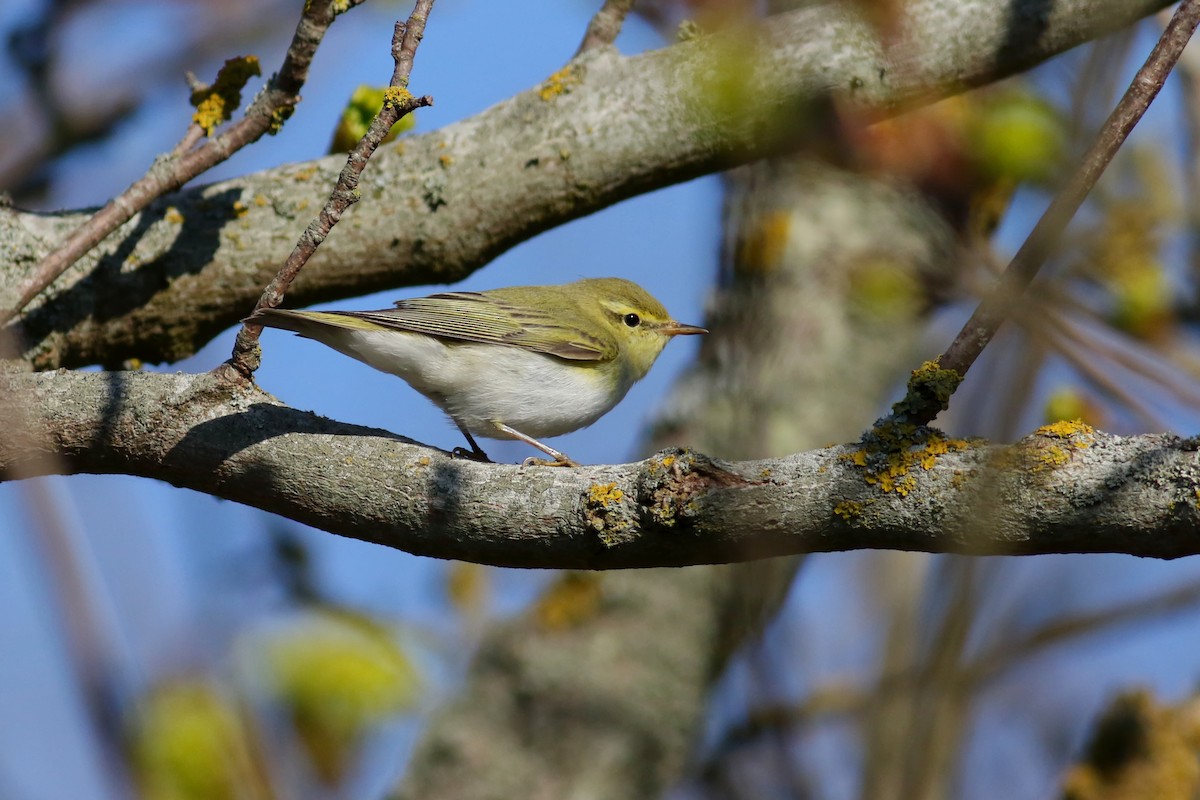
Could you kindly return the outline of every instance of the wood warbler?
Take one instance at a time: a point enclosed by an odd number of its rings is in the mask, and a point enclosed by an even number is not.
[[[634,282],[616,278],[600,278],[553,286],[523,286],[476,292],[450,292],[397,301],[394,308],[374,311],[303,311],[262,308],[244,322],[294,331],[382,371],[399,376],[445,411],[466,437],[472,451],[457,448],[454,453],[485,461],[489,460],[473,437],[522,440],[553,457],[553,462],[530,458],[527,462],[561,466],[578,466],[569,457],[538,440],[585,428],[613,408],[648,371],[672,336],[708,333],[705,329],[672,321],[664,306]]]

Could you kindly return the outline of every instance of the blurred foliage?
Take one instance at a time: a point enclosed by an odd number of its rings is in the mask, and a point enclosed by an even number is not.
[[[251,636],[246,648],[270,698],[292,727],[314,773],[327,785],[337,785],[347,776],[365,739],[377,725],[413,708],[418,688],[417,672],[389,629],[378,622],[360,615],[327,609],[305,611],[278,630]],[[142,698],[129,725],[128,746],[136,780],[143,795],[151,800],[251,800],[273,796],[259,760],[266,751],[278,751],[278,746],[264,746],[258,737],[271,726],[268,718],[256,719],[247,712],[255,704],[241,687],[207,677],[173,680],[154,688]]]
[[[1173,707],[1160,705],[1148,691],[1136,690],[1118,696],[1098,720],[1088,743],[1084,760],[1069,772],[1064,782],[1062,800],[1193,800],[1200,795],[1200,701],[1194,699]]]
[[[490,586],[488,569],[482,565],[466,562],[457,561],[449,563],[446,574],[446,593],[453,607],[466,616],[476,618],[485,610]]]
[[[567,572],[558,577],[535,602],[534,612],[540,625],[547,630],[566,630],[586,623],[598,611],[602,598],[602,578],[599,573],[587,572]]]
[[[1121,190],[1096,198],[1100,216],[1089,231],[1084,252],[1086,262],[1076,268],[1084,275],[1100,283],[1110,298],[1107,318],[1111,325],[1144,341],[1163,340],[1175,325],[1176,292],[1168,277],[1163,251],[1170,229],[1180,219],[1180,204],[1173,191],[1168,156],[1156,148],[1134,147],[1115,166]]]
[[[855,316],[880,321],[911,319],[918,311],[927,305],[920,279],[910,270],[898,268],[895,262],[885,254],[878,254],[872,258],[862,260],[854,264],[850,276],[850,291],[848,297]]]
[[[865,171],[912,184],[931,197],[956,228],[978,241],[991,235],[1004,215],[1015,190],[1022,184],[1047,185],[1063,167],[1066,148],[1066,121],[1062,114],[1031,90],[1016,84],[961,94],[899,116],[877,121],[862,117],[860,112],[849,110],[843,113],[856,161]]]
[[[318,775],[327,783],[335,784],[345,775],[364,736],[376,725],[414,707],[418,688],[417,672],[389,629],[372,619],[358,614],[327,611],[307,613],[261,644],[266,677],[276,701],[288,710],[297,732]]]
[[[207,678],[188,678],[164,683],[151,690],[139,703],[130,726],[128,744],[136,780],[142,796],[148,800],[234,800],[238,798],[264,798],[269,796],[257,776],[250,741],[238,704]]]
[[[1027,182],[1046,184],[1061,171],[1066,150],[1066,119],[1053,106],[1029,89],[1016,86],[987,92],[976,92],[960,96],[967,99],[963,122],[972,163],[979,172],[991,179],[1016,183]]]
[[[1104,413],[1100,406],[1077,387],[1071,386],[1064,386],[1052,392],[1046,402],[1042,419],[1044,424],[1070,420],[1079,420],[1096,427],[1103,427]]]

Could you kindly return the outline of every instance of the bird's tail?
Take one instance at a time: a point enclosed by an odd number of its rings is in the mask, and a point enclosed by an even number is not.
[[[304,311],[273,308],[260,308],[241,322],[292,331],[302,336],[324,342],[328,340],[330,329],[369,330],[383,330],[382,326],[377,325],[351,314],[336,311],[330,312]]]

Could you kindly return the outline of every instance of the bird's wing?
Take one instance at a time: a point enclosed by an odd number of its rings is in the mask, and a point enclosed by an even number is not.
[[[425,334],[448,340],[508,345],[578,361],[606,361],[617,357],[617,346],[611,337],[594,335],[554,318],[553,314],[567,309],[539,310],[513,304],[488,292],[448,292],[425,297],[397,301],[395,309],[361,312],[331,312],[370,322],[385,328]]]

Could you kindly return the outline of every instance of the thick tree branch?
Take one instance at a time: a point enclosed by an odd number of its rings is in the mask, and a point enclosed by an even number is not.
[[[230,368],[204,375],[145,373],[10,373],[0,375],[6,423],[0,442],[0,476],[89,472],[140,475],[258,507],[325,530],[423,555],[510,566],[602,569],[732,562],[787,554],[869,548],[988,554],[1111,552],[1166,558],[1200,553],[1200,457],[1197,440],[1160,435],[1120,438],[1080,429],[1049,429],[1011,446],[939,441],[911,453],[908,471],[868,475],[871,456],[844,445],[773,460],[721,463],[687,452],[670,452],[636,464],[565,469],[489,465],[457,460],[387,432],[346,425],[287,408],[254,386],[237,383]]]
[[[864,105],[887,109],[928,100],[1016,73],[1058,53],[1131,23],[1165,5],[1161,0],[1018,0],[1000,5],[983,0],[917,0],[907,6],[904,44],[884,53],[869,25],[844,7],[826,4],[772,17],[757,28],[753,52],[717,37],[706,37],[627,59],[606,48],[586,53],[544,84],[443,130],[405,139],[377,155],[366,202],[349,214],[289,297],[299,305],[410,284],[456,281],[519,241],[637,194],[788,149],[808,105],[834,91]],[[296,239],[295,218],[308,218],[339,169],[338,159],[322,159],[180,193],[154,204],[61,277],[24,318],[30,360],[42,369],[93,363],[116,365],[128,357],[167,362],[190,354],[249,309]],[[35,215],[0,208],[0,251],[12,254],[0,275],[0,302],[11,296],[12,273],[23,272],[79,221],[79,215]],[[724,108],[710,90],[729,74],[743,77],[736,108]],[[222,298],[214,303],[212,286],[221,286]]]

